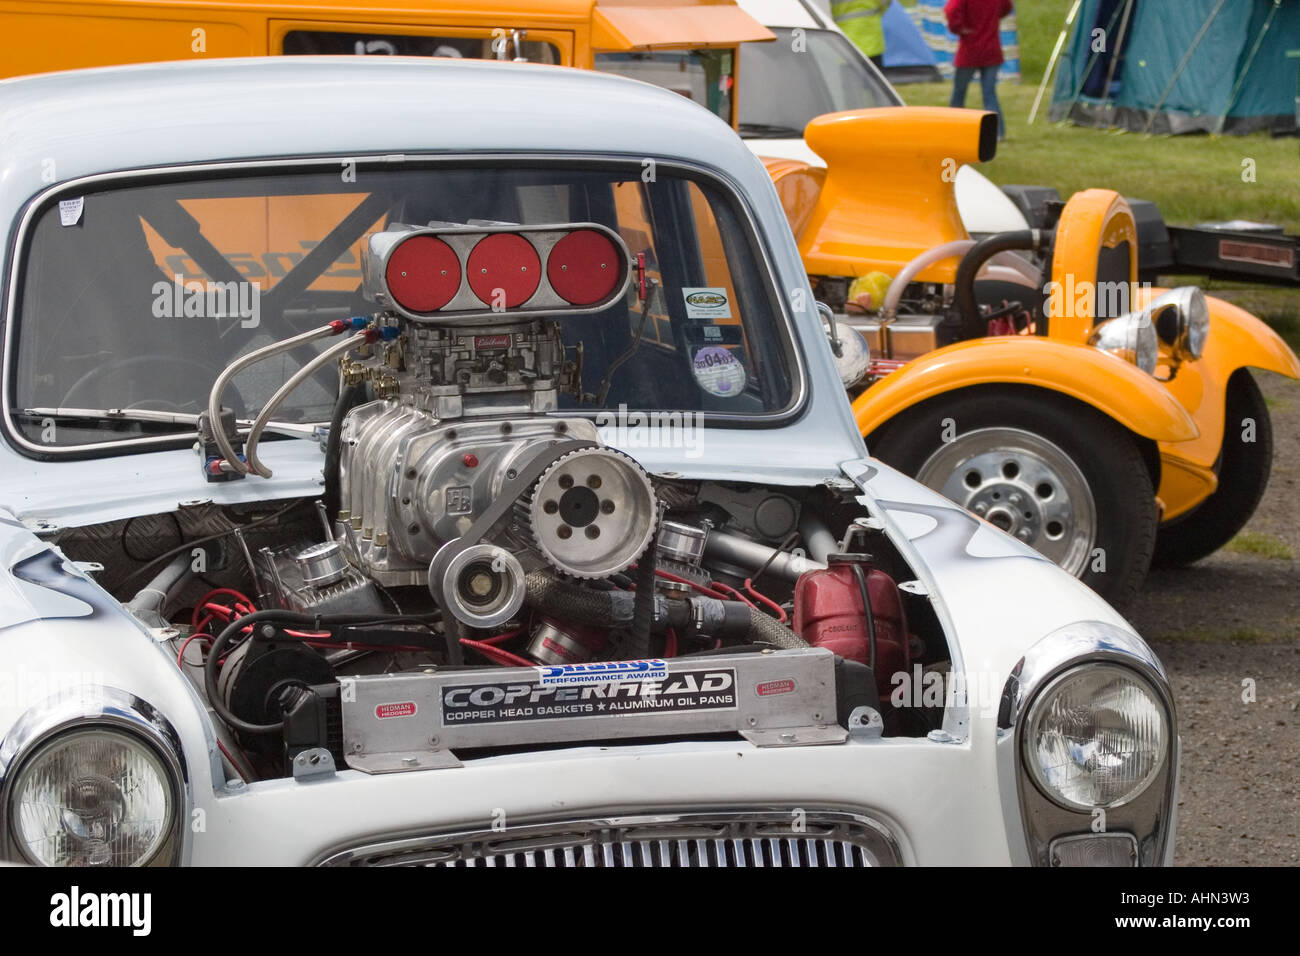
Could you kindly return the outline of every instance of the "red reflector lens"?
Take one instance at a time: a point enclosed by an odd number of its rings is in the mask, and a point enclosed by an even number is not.
[[[476,296],[488,306],[510,308],[522,305],[534,294],[540,282],[540,260],[532,244],[520,236],[510,233],[497,233],[488,236],[478,242],[470,253],[467,264],[469,283]]]
[[[606,235],[587,229],[573,232],[559,240],[552,249],[547,266],[547,277],[552,287],[558,295],[573,305],[589,305],[605,298],[613,291],[622,272],[619,254],[613,242]]]
[[[386,268],[385,278],[389,292],[397,304],[408,311],[422,313],[437,311],[450,302],[459,288],[461,280],[461,267],[455,251],[441,239],[427,235],[417,235],[403,241],[391,252]]]

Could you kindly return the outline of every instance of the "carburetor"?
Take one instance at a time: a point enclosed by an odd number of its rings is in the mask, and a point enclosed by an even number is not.
[[[363,291],[381,307],[375,322],[399,332],[369,346],[343,366],[345,381],[370,381],[380,398],[351,409],[343,421],[340,438],[338,535],[355,567],[384,586],[426,583],[445,610],[472,627],[492,627],[508,619],[521,606],[526,572],[546,566],[575,577],[604,577],[627,568],[653,538],[658,508],[650,478],[631,458],[602,446],[592,420],[554,416],[566,359],[556,319],[608,308],[629,292],[631,256],[617,233],[593,223],[529,227],[495,224],[396,226],[370,236],[363,260]]]

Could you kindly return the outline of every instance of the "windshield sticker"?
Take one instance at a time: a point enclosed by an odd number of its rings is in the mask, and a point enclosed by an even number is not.
[[[687,315],[691,319],[707,319],[732,318],[727,291],[721,287],[688,287],[682,289]]]
[[[59,213],[61,225],[66,227],[78,224],[82,215],[84,204],[84,197],[78,197],[74,199],[59,200]]]
[[[727,398],[739,395],[745,388],[747,377],[742,363],[730,350],[719,346],[705,346],[696,352],[692,361],[692,371],[697,382],[704,391],[714,396]]]
[[[605,679],[598,683],[567,687],[548,686],[536,681],[506,681],[444,687],[441,694],[442,726],[498,723],[569,717],[586,717],[643,712],[674,713],[736,709],[738,705],[735,670],[730,668],[712,668],[673,673],[671,677],[641,677],[636,680]]]

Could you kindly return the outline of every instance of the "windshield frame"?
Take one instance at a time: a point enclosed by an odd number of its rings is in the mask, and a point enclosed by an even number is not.
[[[742,44],[737,54],[736,71],[736,127],[739,132],[745,124],[743,114],[746,103],[752,100],[761,103],[764,98],[750,85],[746,86],[746,79],[756,72],[751,61],[747,70],[741,60],[747,48],[761,46],[767,48],[785,50],[787,56],[809,55],[793,53],[790,42],[794,29],[800,29],[807,38],[814,35],[827,41],[849,61],[857,65],[861,73],[886,94],[887,102],[880,106],[903,106],[904,101],[890,82],[858,48],[840,31],[822,27],[802,28],[767,26],[777,37],[776,42],[759,44],[749,43]],[[787,139],[796,137],[768,135],[740,131],[740,135],[746,139]],[[803,135],[801,126],[797,139]],[[809,122],[816,117],[808,117]]]
[[[39,217],[63,199],[83,196],[108,188],[125,188],[200,178],[251,177],[295,171],[337,173],[341,163],[355,163],[357,169],[428,169],[442,166],[491,165],[620,171],[640,177],[646,157],[614,153],[462,151],[454,153],[366,153],[275,159],[252,159],[131,169],[90,175],[49,186],[26,201],[9,245],[3,301],[3,341],[0,353],[0,429],[6,443],[24,457],[39,460],[78,460],[191,447],[196,438],[194,430],[64,446],[37,444],[24,436],[14,420],[24,410],[16,397],[19,318],[33,228]],[[789,298],[782,290],[767,236],[740,186],[720,168],[679,159],[655,158],[656,168],[687,180],[704,181],[732,210],[755,267],[762,273],[757,278],[769,302],[778,307],[771,321],[779,337],[777,346],[789,376],[790,398],[784,407],[763,413],[735,413],[674,409],[661,410],[696,414],[706,428],[776,429],[799,417],[808,405],[810,380]],[[581,417],[595,419],[609,409],[570,408],[547,413],[553,417]],[[287,423],[293,426],[329,424],[324,421]]]

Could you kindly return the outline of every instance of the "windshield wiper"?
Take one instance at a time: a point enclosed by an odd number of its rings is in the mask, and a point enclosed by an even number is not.
[[[20,410],[16,415],[30,419],[48,418],[94,422],[115,421],[132,421],[167,424],[197,426],[199,415],[194,413],[170,412],[142,409],[95,409],[38,407]],[[266,430],[301,437],[315,437],[316,424],[280,422],[271,421],[267,423]],[[237,425],[244,428],[251,427],[252,419],[237,420]]]
[[[741,136],[747,138],[803,138],[803,131],[790,126],[760,123],[740,123],[737,130]]]

